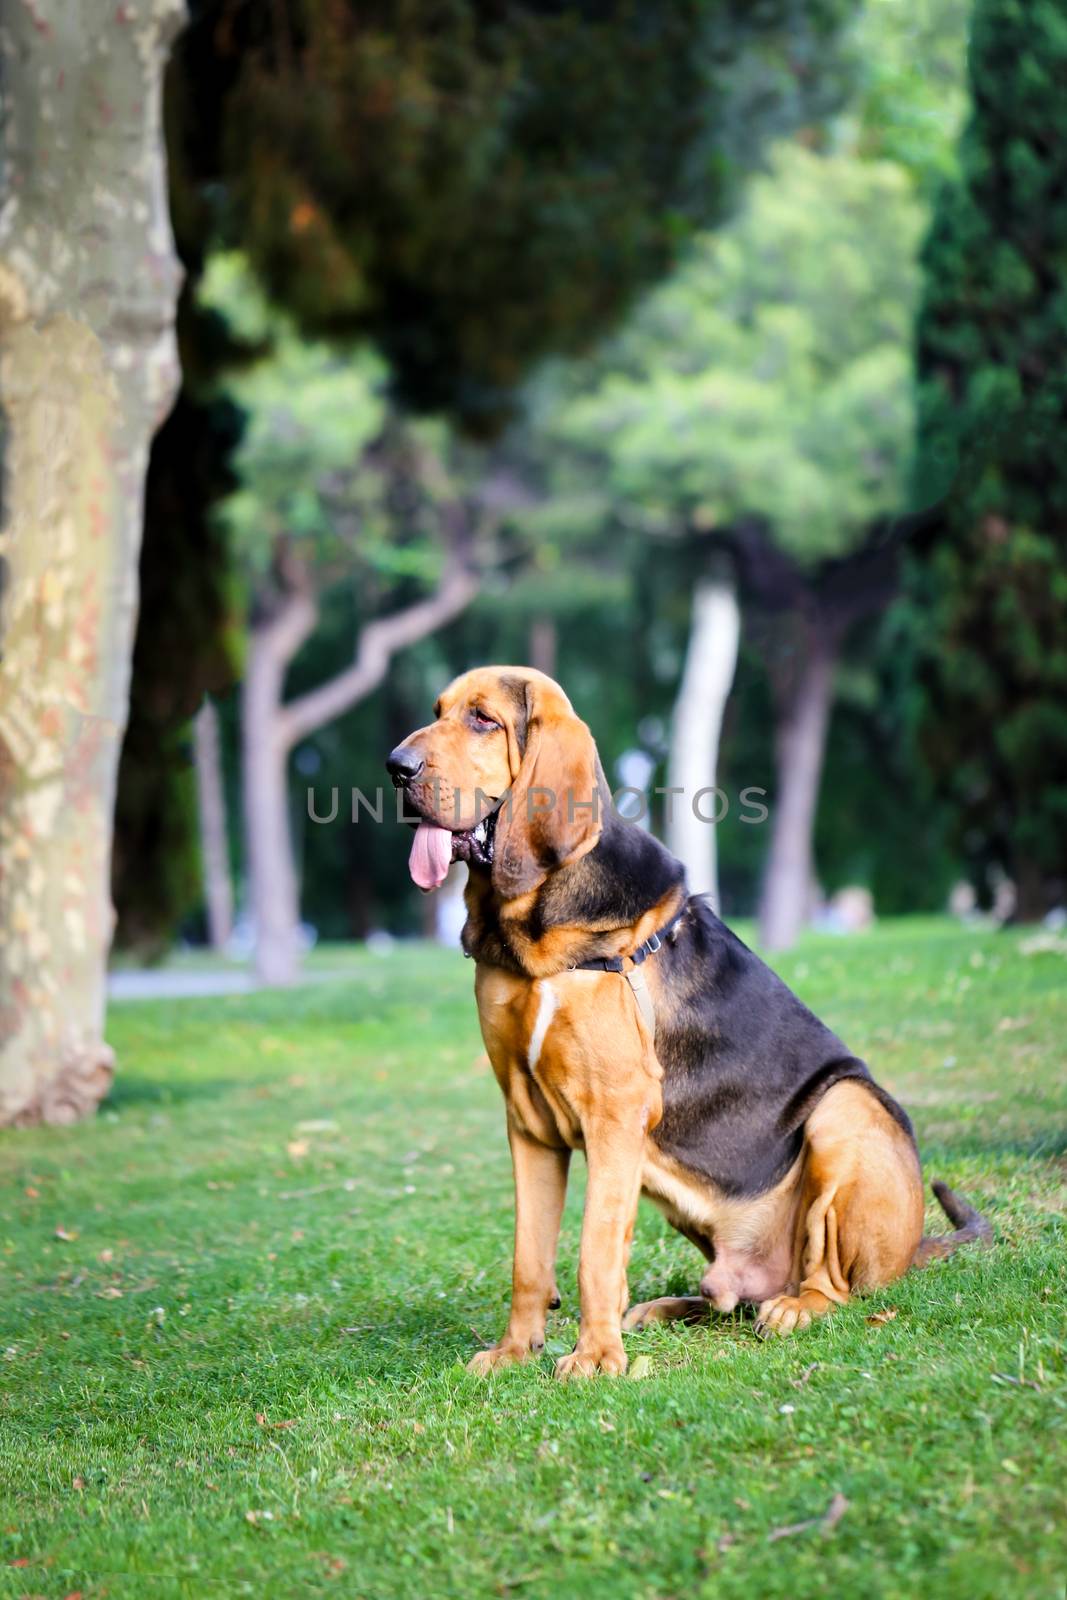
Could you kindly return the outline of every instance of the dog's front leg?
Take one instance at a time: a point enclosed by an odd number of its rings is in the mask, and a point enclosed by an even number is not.
[[[544,1350],[546,1309],[559,1301],[554,1279],[556,1250],[566,1189],[570,1151],[545,1147],[517,1129],[509,1128],[515,1183],[515,1239],[511,1309],[507,1329],[497,1345],[474,1356],[468,1365],[471,1371],[484,1375],[500,1366],[524,1361]]]
[[[588,1180],[581,1242],[579,1276],[581,1315],[580,1335],[574,1352],[558,1361],[555,1372],[562,1378],[591,1376],[598,1371],[614,1374],[625,1374],[627,1362],[621,1339],[621,1315],[626,1299],[626,1265],[640,1190],[643,1151],[649,1116],[647,1107],[638,1105],[630,1115],[621,1112],[583,1127],[588,1167]]]

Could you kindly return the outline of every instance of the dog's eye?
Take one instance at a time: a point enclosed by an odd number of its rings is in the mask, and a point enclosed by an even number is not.
[[[493,718],[477,707],[471,709],[471,719],[474,726],[478,731],[489,731],[497,728],[501,725]]]

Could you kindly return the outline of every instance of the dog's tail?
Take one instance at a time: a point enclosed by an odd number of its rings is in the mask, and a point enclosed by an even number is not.
[[[920,1241],[913,1259],[913,1266],[922,1267],[935,1260],[947,1257],[964,1244],[976,1242],[988,1247],[993,1241],[993,1231],[989,1222],[945,1184],[935,1179],[932,1187],[940,1206],[955,1227],[955,1232],[940,1236],[926,1236]]]

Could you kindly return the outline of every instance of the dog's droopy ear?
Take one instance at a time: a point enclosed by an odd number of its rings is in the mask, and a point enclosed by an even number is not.
[[[509,747],[513,738],[522,745],[518,770],[500,808],[494,844],[493,884],[504,899],[513,899],[536,889],[551,872],[571,860],[601,832],[603,798],[598,791],[598,766],[595,745],[588,727],[576,716],[562,691],[551,683],[526,682],[524,710],[517,719],[517,732],[509,732]]]

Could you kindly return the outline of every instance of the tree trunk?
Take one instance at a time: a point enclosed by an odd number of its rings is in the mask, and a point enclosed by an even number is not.
[[[317,621],[317,607],[307,593],[293,593],[267,622],[253,622],[250,634],[246,672],[242,694],[242,781],[249,903],[254,932],[257,976],[267,984],[282,985],[294,982],[300,966],[299,897],[290,826],[287,769],[291,743],[283,728],[283,697],[286,668]]]
[[[740,615],[734,581],[725,577],[707,579],[698,584],[693,597],[691,628],[683,674],[673,713],[668,779],[669,789],[679,791],[668,796],[667,837],[669,847],[685,866],[690,892],[707,894],[714,909],[719,910],[716,834],[712,818],[717,814],[714,794],[700,796],[700,790],[715,789],[722,719],[736,669],[740,629]]]
[[[432,936],[436,942],[450,948],[459,948],[460,937],[466,918],[465,892],[468,879],[468,869],[463,863],[455,862],[450,868],[444,883],[436,893],[424,897],[432,908]]]
[[[1042,921],[1049,908],[1048,884],[1046,875],[1032,858],[1017,853],[1011,867],[1015,890],[1015,907],[1011,919],[1013,923],[1028,923]]]
[[[366,698],[383,681],[394,653],[428,636],[460,613],[477,592],[477,578],[459,561],[450,558],[437,590],[406,608],[368,623],[360,632],[353,663],[332,678],[289,703],[283,701],[286,666],[317,623],[318,607],[308,590],[294,589],[285,595],[269,621],[253,625],[242,702],[243,783],[248,882],[256,945],[256,973],[264,983],[281,985],[295,982],[300,967],[299,894],[289,819],[287,773],[288,755],[295,745]]]
[[[215,951],[223,951],[231,937],[233,917],[233,899],[229,860],[225,795],[221,756],[218,714],[211,700],[206,698],[194,721],[194,745],[203,883],[210,945]]]
[[[813,836],[832,700],[837,647],[829,628],[812,630],[809,647],[793,692],[785,702],[776,733],[777,792],[772,817],[772,835],[760,909],[759,930],[761,944],[768,950],[784,950],[794,943],[809,914],[814,872]]]
[[[557,672],[558,632],[555,619],[548,614],[535,617],[531,622],[529,638],[529,665],[554,680]]]
[[[185,10],[179,0],[126,9],[110,0],[35,0],[34,4],[4,5],[0,47],[5,102],[0,134],[0,396],[5,428],[5,519],[0,545],[4,574],[0,711],[0,1123],[69,1122],[92,1109],[110,1085],[114,1057],[103,1039],[107,956],[113,920],[109,888],[111,831],[118,758],[126,718],[146,462],[151,436],[174,395],[178,371],[172,324],[179,276],[166,205],[160,109],[162,65]]]

